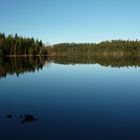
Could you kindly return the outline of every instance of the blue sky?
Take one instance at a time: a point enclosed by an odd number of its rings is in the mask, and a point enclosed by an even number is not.
[[[65,42],[99,42],[105,40],[120,39],[118,38],[125,39],[140,39],[140,0],[1,0],[0,5],[0,32],[4,32],[8,34],[12,33],[13,34],[17,33],[23,36],[33,37],[41,39],[45,43],[49,43],[51,44]]]

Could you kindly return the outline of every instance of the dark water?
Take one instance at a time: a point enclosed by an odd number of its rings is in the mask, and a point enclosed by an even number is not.
[[[17,140],[62,140],[140,140],[140,67],[125,67],[117,68],[119,67],[102,66],[98,64],[84,64],[66,65],[53,63],[52,61],[46,62],[39,59],[30,60],[17,60],[4,60],[4,63],[0,63],[0,117],[0,140],[11,140],[9,139]]]

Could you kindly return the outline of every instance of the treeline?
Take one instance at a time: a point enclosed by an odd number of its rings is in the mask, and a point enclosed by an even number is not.
[[[70,43],[66,43],[53,45],[52,51],[53,53],[53,55],[57,56],[74,55],[103,55],[118,56],[116,57],[121,56],[128,55],[133,57],[134,56],[140,55],[140,41],[136,40],[134,41],[126,40],[128,41],[122,40],[114,40],[110,41],[106,41],[96,44],[98,43],[91,43],[93,44],[88,43],[82,44]]]
[[[6,35],[4,33],[0,33],[0,56],[17,56],[24,55],[28,56],[28,55],[32,56],[41,55],[47,55],[47,47],[44,46],[42,42],[43,41],[36,40],[33,38],[27,38],[19,36],[16,33],[13,37],[13,35],[4,36]]]
[[[140,41],[136,40],[134,41],[126,40],[128,41],[122,40],[113,40],[111,41],[106,41],[96,44],[98,43],[87,43],[83,44],[69,43],[65,43],[53,45],[52,50],[53,61],[56,63],[65,64],[97,64],[95,63],[105,66],[118,67],[122,67],[126,66],[127,67],[132,66],[139,67],[140,65]]]
[[[80,55],[93,56],[107,56],[116,57],[121,56],[119,57],[125,56],[136,57],[140,55],[140,41],[138,40],[130,41],[132,40],[118,40],[106,41],[99,43],[78,43],[80,44],[72,43],[67,43],[57,44],[50,46],[45,46],[42,42],[37,39],[36,40],[33,38],[29,38],[18,36],[16,33],[13,37],[13,35],[4,36],[6,35],[4,33],[0,33],[0,56],[22,56],[20,55],[27,56],[75,56]]]

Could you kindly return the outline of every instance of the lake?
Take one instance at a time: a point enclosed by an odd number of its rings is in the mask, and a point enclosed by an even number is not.
[[[57,62],[54,60],[47,60],[38,58],[33,60],[31,59],[17,59],[13,58],[0,61],[0,128],[0,138],[3,140],[32,140],[96,140],[140,140],[140,67],[135,65],[121,66],[112,66],[111,64],[101,65],[100,63],[90,64],[75,63],[73,64],[65,62],[65,64]]]

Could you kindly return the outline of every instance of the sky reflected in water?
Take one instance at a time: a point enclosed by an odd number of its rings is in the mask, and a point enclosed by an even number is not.
[[[139,87],[140,79],[140,68],[130,67],[114,68],[102,66],[98,64],[91,65],[93,64],[86,65],[82,64],[70,65],[65,65],[52,63],[48,65],[45,65],[44,68],[34,72],[27,72],[18,76],[14,75],[8,75],[4,78],[0,78],[0,90],[1,88],[0,97],[0,138],[7,140],[11,139],[18,140],[32,139],[36,140],[40,139],[43,140],[45,139],[54,140],[58,139],[63,140],[101,140],[105,139],[112,140],[125,139],[136,140],[140,139],[140,85]],[[27,123],[21,123],[25,118]],[[10,119],[6,116],[11,114]]]

